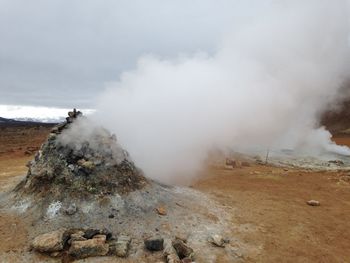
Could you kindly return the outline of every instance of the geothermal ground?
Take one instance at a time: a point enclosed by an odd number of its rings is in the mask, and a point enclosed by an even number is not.
[[[350,173],[345,170],[318,171],[307,169],[278,167],[269,165],[262,165],[250,160],[249,165],[230,169],[224,165],[208,166],[191,186],[195,190],[199,190],[198,194],[213,201],[220,209],[210,211],[206,216],[214,221],[226,220],[229,224],[225,230],[225,237],[230,238],[230,248],[236,252],[235,259],[239,262],[349,262],[350,252],[348,245],[350,241]],[[23,178],[27,171],[26,163],[34,157],[33,152],[47,137],[50,127],[23,126],[15,127],[1,127],[0,140],[0,192],[6,192],[16,186]],[[49,262],[59,262],[59,259],[52,259],[34,252],[29,252],[32,227],[28,218],[21,217],[18,213],[1,210],[0,215],[0,262],[39,262],[45,260]],[[119,259],[115,257],[90,258],[80,262],[136,262],[131,259]],[[212,262],[234,262],[225,256],[224,249],[214,247],[208,252],[218,255]],[[162,262],[162,254],[149,255],[145,251],[144,258],[138,262]],[[333,139],[340,144],[350,145],[350,137],[344,136]],[[305,203],[312,199],[319,201],[321,206],[310,206]],[[196,250],[196,254],[209,256],[207,251]]]

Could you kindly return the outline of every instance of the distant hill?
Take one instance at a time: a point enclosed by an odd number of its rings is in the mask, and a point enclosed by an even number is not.
[[[52,123],[42,122],[31,120],[17,120],[0,117],[0,126],[52,126],[56,124],[58,123]]]

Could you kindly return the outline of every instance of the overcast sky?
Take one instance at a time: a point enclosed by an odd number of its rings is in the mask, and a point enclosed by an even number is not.
[[[92,108],[95,97],[105,88],[106,83],[118,80],[120,73],[134,68],[137,60],[141,55],[151,53],[163,57],[173,57],[181,53],[192,53],[200,50],[210,53],[214,52],[222,35],[234,22],[236,6],[240,5],[241,11],[245,1],[221,0],[132,0],[49,0],[22,0],[0,0],[0,104],[35,105],[70,108],[74,106],[81,108]],[[249,19],[249,12],[243,14]]]

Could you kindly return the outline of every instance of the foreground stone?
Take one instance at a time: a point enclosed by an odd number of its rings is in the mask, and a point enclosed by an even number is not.
[[[193,249],[186,244],[182,241],[178,239],[175,239],[172,243],[172,244],[178,255],[180,259],[189,258],[194,259],[194,253]]]
[[[155,238],[150,238],[145,240],[144,243],[146,248],[151,251],[159,251],[163,250],[164,244],[164,239],[159,237],[153,237]]]
[[[165,259],[166,257],[167,263],[179,263],[181,262],[178,256],[176,251],[172,245],[172,243],[170,239],[166,239],[164,242],[164,254],[163,252]]]
[[[310,200],[306,202],[308,203],[307,204],[311,206],[320,206],[320,202],[316,200]]]
[[[67,229],[62,228],[61,229],[47,233],[38,236],[33,240],[32,244],[32,248],[37,251],[42,252],[54,252],[63,250],[66,241],[67,241],[68,237],[66,234]]]
[[[109,247],[109,254],[115,255],[119,257],[125,257],[127,256],[131,240],[131,238],[127,236],[123,235],[120,235],[117,240],[117,241],[110,242]]]
[[[73,257],[76,258],[83,258],[97,256],[102,256],[107,255],[107,254],[109,250],[109,245],[104,241],[106,241],[106,237],[102,235],[99,235],[95,238],[83,241],[73,241],[70,248],[69,249],[68,254]]]
[[[216,246],[221,247],[225,247],[225,243],[226,243],[222,236],[217,234],[216,234],[209,236],[209,242],[215,245]]]

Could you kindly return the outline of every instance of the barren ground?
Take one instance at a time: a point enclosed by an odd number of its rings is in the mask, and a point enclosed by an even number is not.
[[[232,207],[232,219],[233,231],[227,233],[227,237],[236,238],[256,248],[242,255],[243,262],[350,262],[350,172],[316,172],[298,169],[285,169],[276,167],[252,164],[250,167],[238,168],[232,170],[218,169],[207,169],[201,177],[191,187],[209,194],[223,206]],[[10,189],[25,175],[27,169],[25,165],[33,156],[24,155],[27,147],[37,147],[46,138],[49,128],[18,127],[0,131],[0,192]],[[22,220],[15,215],[7,214],[0,211],[0,253],[6,252],[10,255],[13,262],[22,262],[19,255],[28,249],[27,230],[30,226],[24,224]],[[313,207],[306,205],[306,201],[313,199],[321,201],[321,206]],[[337,143],[350,145],[350,137],[335,138]]]

